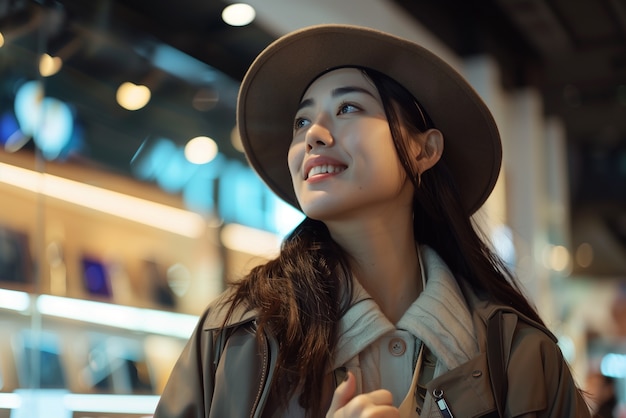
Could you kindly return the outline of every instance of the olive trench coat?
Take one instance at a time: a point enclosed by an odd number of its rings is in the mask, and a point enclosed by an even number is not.
[[[508,307],[477,300],[470,303],[480,348],[479,354],[465,363],[433,379],[427,386],[428,390],[421,417],[449,417],[448,412],[455,418],[470,417],[497,417],[496,397],[503,387],[507,387],[502,415],[508,417],[589,417],[589,410],[575,383],[553,335],[547,329]],[[225,330],[221,331],[226,310],[224,296],[215,301],[207,308],[174,368],[157,407],[154,418],[194,417],[217,418],[271,417],[274,407],[269,395],[279,344],[272,335],[266,334],[256,337],[255,311],[238,310],[232,315]],[[487,324],[494,315],[501,315],[502,321],[498,334],[501,340],[501,352],[507,378],[504,384],[491,376],[487,351]],[[327,398],[320,401],[329,406],[334,390],[340,381],[332,372],[327,380]]]

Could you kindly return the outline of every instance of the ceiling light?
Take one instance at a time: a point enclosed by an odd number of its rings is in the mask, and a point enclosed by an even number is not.
[[[255,17],[255,11],[253,7],[247,4],[243,3],[236,3],[228,6],[224,9],[222,13],[222,17],[223,21],[229,25],[234,26],[243,26],[247,25],[253,21]]]
[[[39,71],[42,77],[48,77],[53,75],[59,72],[63,64],[63,62],[61,58],[57,56],[52,56],[48,54],[42,54],[39,61]]]
[[[194,164],[205,164],[210,162],[217,156],[218,150],[218,146],[214,140],[205,136],[199,136],[190,140],[186,145],[184,151],[185,156],[188,161]]]
[[[569,252],[565,246],[560,245],[556,245],[551,248],[549,253],[550,267],[555,271],[561,272],[566,270],[570,263],[570,256]]]
[[[584,243],[580,244],[576,250],[575,254],[575,258],[578,265],[584,268],[590,267],[593,261],[594,255],[593,247],[588,243]]]
[[[71,140],[74,126],[74,119],[73,114],[69,106],[65,103],[55,98],[49,97],[45,97],[41,102],[39,111],[38,125],[33,135],[34,140],[46,159],[51,160],[56,159]]]
[[[241,137],[239,134],[238,127],[234,126],[231,131],[230,137],[231,143],[236,150],[243,153],[245,152],[242,142]]]
[[[51,97],[46,97],[43,85],[40,81],[28,81],[20,86],[16,94],[14,104],[14,110],[21,132],[17,134],[16,138],[12,138],[18,146],[13,147],[18,149],[32,136],[46,159],[51,160],[57,158],[70,142],[74,129],[74,118],[72,110],[64,101]]]
[[[137,110],[143,108],[149,101],[151,97],[150,89],[144,85],[137,85],[131,82],[124,82],[119,87],[116,94],[116,100],[120,106],[128,110]]]
[[[32,136],[36,130],[39,124],[41,104],[45,96],[43,83],[34,80],[25,82],[19,87],[15,96],[14,105],[15,114],[22,132],[28,136]]]

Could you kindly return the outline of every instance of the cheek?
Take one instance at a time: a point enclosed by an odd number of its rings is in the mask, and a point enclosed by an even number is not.
[[[374,147],[370,149],[370,154],[374,160],[371,164],[375,164],[384,174],[387,178],[402,182],[408,177],[401,163],[390,132],[387,126],[380,128],[377,132],[378,141]]]
[[[288,153],[288,164],[289,170],[293,180],[296,176],[299,176],[303,161],[305,148],[303,143],[295,143],[290,146]]]

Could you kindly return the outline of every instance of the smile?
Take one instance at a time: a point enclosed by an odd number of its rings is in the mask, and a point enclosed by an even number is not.
[[[322,174],[332,174],[342,172],[347,168],[344,166],[339,166],[324,164],[325,165],[320,165],[312,167],[306,175],[305,180],[314,176]]]

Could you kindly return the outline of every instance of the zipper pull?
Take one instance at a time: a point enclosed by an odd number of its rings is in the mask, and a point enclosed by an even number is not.
[[[453,418],[453,416],[449,407],[447,403],[443,397],[444,393],[442,389],[436,389],[434,390],[433,391],[433,395],[436,401],[438,407],[444,418]]]

